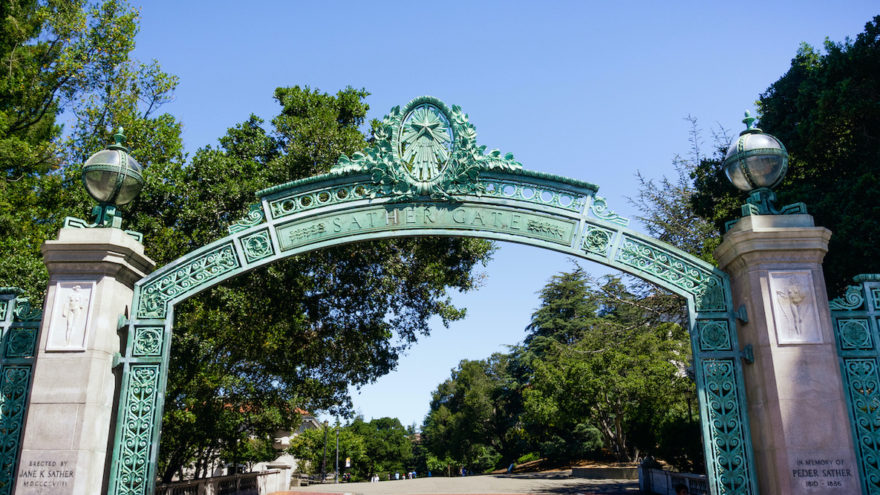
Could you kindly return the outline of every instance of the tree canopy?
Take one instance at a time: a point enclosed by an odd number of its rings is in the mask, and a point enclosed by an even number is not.
[[[144,231],[157,242],[148,244],[148,255],[164,262],[163,249],[174,249],[168,231],[174,223],[175,206],[167,200],[180,175],[183,155],[179,123],[169,114],[158,114],[163,104],[170,99],[178,79],[163,72],[156,61],[144,64],[130,58],[138,28],[137,12],[122,1],[108,0],[91,7],[84,1],[53,2],[49,1],[4,2],[0,7],[0,60],[5,70],[0,82],[0,165],[4,174],[0,189],[0,284],[22,287],[35,300],[42,299],[48,278],[40,253],[41,242],[54,237],[66,216],[86,216],[90,203],[80,183],[79,171],[83,160],[106,145],[113,130],[123,125],[131,143],[137,143],[132,155],[146,167],[146,190],[137,204],[127,212],[128,227]]]
[[[297,86],[277,88],[278,115],[268,124],[253,115],[227,131],[216,146],[201,147],[189,161],[183,152],[179,121],[160,110],[172,97],[178,78],[163,72],[157,62],[141,63],[131,58],[139,14],[122,0],[106,0],[91,8],[83,1],[59,2],[44,1],[4,2],[0,8],[0,57],[5,71],[0,83],[0,160],[5,174],[0,188],[0,284],[23,287],[33,299],[40,299],[48,281],[39,246],[56,234],[66,216],[86,217],[92,204],[80,183],[80,168],[88,156],[107,146],[116,127],[124,127],[131,153],[145,168],[146,185],[138,199],[123,209],[124,227],[144,233],[146,253],[160,266],[226,234],[227,224],[244,216],[259,189],[328,171],[340,154],[360,151],[366,146],[367,91],[348,88],[333,94]],[[269,454],[264,448],[255,448],[254,437],[270,446],[273,431],[296,425],[295,407],[346,414],[350,409],[347,387],[364,385],[393,369],[402,350],[430,331],[428,320],[437,315],[443,323],[463,317],[465,311],[450,304],[448,289],[469,290],[477,283],[472,270],[490,256],[492,244],[477,240],[426,238],[368,243],[330,249],[283,261],[230,282],[177,307],[166,401],[159,473],[167,480],[184,465],[220,458],[238,462]]]
[[[440,465],[464,466],[473,471],[486,471],[505,466],[520,459],[541,457],[558,464],[587,458],[629,460],[647,452],[664,457],[681,467],[694,469],[702,464],[694,385],[687,373],[690,360],[690,344],[686,329],[674,321],[666,311],[669,305],[662,294],[645,297],[629,290],[617,276],[595,281],[577,266],[572,271],[555,275],[541,291],[541,305],[534,313],[523,344],[512,348],[510,354],[496,354],[486,360],[462,362],[433,394],[429,412],[422,427],[429,460]],[[677,438],[665,432],[678,434],[688,430],[690,438]]]
[[[880,226],[876,221],[880,208],[874,200],[880,193],[877,165],[880,161],[880,15],[872,19],[855,39],[839,42],[825,41],[823,53],[806,43],[800,46],[787,72],[759,96],[760,128],[780,139],[791,154],[788,174],[776,191],[779,205],[803,201],[818,225],[829,228],[833,233],[824,263],[826,282],[831,294],[839,293],[858,273],[874,273],[880,270]],[[693,201],[698,214],[713,221],[720,232],[725,221],[741,216],[738,210],[746,198],[730,186],[721,169],[720,160],[705,160],[695,175],[698,192]]]
[[[338,432],[339,448],[340,470],[351,474],[353,480],[369,479],[374,473],[384,478],[389,474],[396,472],[401,474],[413,469],[413,435],[405,429],[397,418],[378,418],[367,422],[359,415],[348,424],[319,429],[307,430],[295,437],[289,450],[296,458],[303,462],[299,471],[306,473],[320,473],[323,465],[326,439],[327,473],[335,471],[336,445],[336,436]],[[343,461],[350,458],[351,466],[346,468]]]

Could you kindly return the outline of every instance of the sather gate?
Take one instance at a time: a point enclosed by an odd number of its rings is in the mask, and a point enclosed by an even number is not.
[[[340,158],[329,174],[311,177],[263,190],[247,217],[229,228],[228,236],[190,253],[135,283],[126,347],[117,361],[122,377],[109,487],[111,495],[152,494],[154,483],[175,305],[228,279],[281,259],[331,246],[382,238],[416,236],[465,236],[527,244],[587,259],[648,280],[686,299],[690,317],[690,330],[708,476],[713,494],[757,494],[742,372],[742,354],[737,340],[736,317],[728,274],[678,249],[627,228],[629,221],[613,213],[590,183],[527,170],[511,156],[477,146],[475,129],[460,108],[425,96],[393,109],[384,119],[371,149]]]

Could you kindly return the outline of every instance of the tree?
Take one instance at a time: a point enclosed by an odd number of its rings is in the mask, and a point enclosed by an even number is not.
[[[637,178],[639,183],[638,194],[628,200],[640,213],[638,218],[645,227],[649,235],[709,262],[714,262],[712,251],[720,242],[720,238],[711,222],[698,215],[692,206],[693,198],[697,192],[692,178],[700,164],[709,158],[702,154],[702,141],[701,132],[696,119],[689,115],[686,119],[690,124],[689,141],[691,146],[688,155],[675,155],[672,161],[674,174],[671,178],[664,176],[657,180],[645,177],[641,172],[637,172]],[[714,134],[714,149],[726,148],[730,140],[725,129],[719,128]]]
[[[418,239],[380,241],[327,249],[284,260],[228,282],[180,306],[175,329],[165,415],[166,422],[185,420],[184,426],[171,430],[176,439],[162,446],[160,457],[166,479],[192,458],[191,452],[214,453],[209,439],[216,438],[227,446],[243,442],[246,435],[268,434],[290,420],[294,406],[310,410],[328,410],[341,416],[350,412],[349,385],[362,386],[394,368],[400,352],[430,331],[428,320],[436,315],[445,323],[463,316],[464,311],[451,305],[446,289],[470,290],[476,284],[471,269],[489,257],[491,244],[471,239],[422,238]],[[228,224],[243,217],[257,190],[329,170],[340,153],[352,153],[365,147],[366,138],[361,132],[367,110],[365,91],[349,88],[331,96],[305,87],[278,88],[274,94],[281,108],[269,131],[255,116],[229,130],[218,146],[198,149],[181,183],[185,191],[174,232],[186,232],[184,252],[224,236]],[[230,404],[236,409],[271,411],[279,423],[249,424],[241,417],[239,428],[221,428],[180,412],[208,408],[215,414]]]
[[[397,418],[384,417],[365,422],[362,417],[356,417],[349,427],[353,433],[363,439],[364,451],[363,460],[359,463],[363,478],[372,474],[399,472],[403,473],[407,472],[413,459],[412,442],[406,430]]]
[[[508,371],[509,355],[496,353],[486,360],[474,361],[464,360],[451,372],[451,377],[439,385],[432,395],[430,411],[425,419],[422,430],[425,445],[430,454],[428,465],[433,471],[442,468],[448,472],[454,467],[464,466],[475,473],[494,470],[506,458],[509,462],[518,456],[515,442],[511,442],[521,406],[515,384]]]
[[[134,152],[135,158],[147,165],[146,180],[157,189],[146,195],[156,197],[162,195],[160,185],[169,183],[168,162],[179,167],[181,154],[178,123],[170,115],[154,115],[173,91],[177,79],[164,73],[156,62],[144,66],[130,58],[137,27],[137,12],[122,1],[108,0],[88,8],[84,1],[55,2],[51,1],[4,2],[0,8],[0,60],[4,69],[0,84],[0,162],[4,175],[0,189],[0,284],[23,287],[34,299],[41,299],[48,279],[40,254],[41,242],[54,237],[66,215],[83,216],[89,202],[79,182],[79,166],[86,157],[105,146],[113,129],[121,125],[127,127],[129,136],[145,143]],[[72,125],[64,138],[59,121],[62,117]],[[175,211],[167,206],[151,212]],[[146,228],[147,233],[154,234],[158,229]]]
[[[579,339],[572,343],[551,339],[535,352],[527,346],[519,353],[530,371],[529,385],[523,389],[524,410],[523,419],[524,426],[543,455],[552,459],[563,460],[583,458],[603,444],[619,460],[630,460],[637,456],[639,450],[654,450],[656,438],[639,438],[637,430],[639,423],[650,422],[649,432],[660,425],[666,416],[657,412],[672,410],[683,389],[693,388],[681,370],[689,360],[689,342],[686,331],[677,323],[660,321],[654,313],[646,310],[645,301],[630,292],[618,277],[607,277],[598,284],[587,278],[580,278],[589,306],[596,308],[593,314],[583,320]],[[533,322],[541,317],[541,307],[533,317]],[[557,277],[547,287],[560,283]]]
[[[880,210],[873,200],[879,195],[877,164],[880,159],[880,27],[880,15],[872,19],[854,41],[847,39],[841,43],[826,41],[823,54],[805,43],[800,46],[787,72],[759,96],[760,128],[782,140],[790,154],[789,172],[777,189],[778,205],[803,201],[817,224],[829,228],[833,233],[824,264],[827,285],[831,294],[841,292],[855,274],[880,271],[880,227],[875,220]],[[702,163],[696,174],[697,194],[693,201],[698,214],[713,221],[720,232],[725,221],[739,217],[738,207],[746,199],[726,181],[718,159]]]
[[[534,348],[541,347],[543,338],[564,344],[573,344],[581,338],[590,318],[594,316],[597,309],[595,301],[590,299],[586,283],[589,275],[577,265],[573,271],[554,275],[540,292],[541,306],[532,316],[531,322],[526,329],[528,333],[524,344]]]
[[[335,471],[336,445],[336,436],[338,432],[340,469],[350,472],[353,480],[369,478],[368,466],[372,463],[366,452],[366,438],[351,425],[337,426],[328,428],[325,435],[325,428],[304,430],[293,438],[288,452],[298,459],[298,471],[308,474],[320,473],[324,457],[325,438],[327,439],[327,472]],[[345,458],[351,458],[351,468],[345,468],[344,463]]]
[[[335,430],[339,431],[339,456],[340,462],[349,457],[352,463],[350,468],[339,467],[352,474],[352,480],[366,479],[374,474],[403,473],[411,469],[413,458],[412,434],[407,431],[397,418],[379,418],[367,422],[359,415],[348,424],[329,429],[327,446],[328,472],[332,471],[331,459],[335,462]],[[311,473],[319,472],[323,461],[325,433],[324,429],[305,430],[294,438],[288,451],[303,463],[300,464],[302,472]]]
[[[510,354],[496,354],[487,360],[462,362],[434,393],[422,430],[428,454],[426,461],[431,469],[465,466],[476,471],[493,470],[534,452],[555,465],[608,455],[619,460],[631,460],[646,452],[662,456],[681,468],[698,469],[702,462],[694,383],[687,373],[690,360],[690,343],[679,300],[659,292],[643,294],[626,286],[618,276],[595,281],[576,265],[572,271],[555,275],[541,291],[541,305],[533,314],[524,343],[511,349]],[[690,437],[673,437],[674,433],[690,432]]]

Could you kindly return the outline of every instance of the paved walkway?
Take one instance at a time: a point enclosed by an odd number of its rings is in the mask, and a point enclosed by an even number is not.
[[[276,493],[275,495],[325,495],[338,494],[361,495],[421,495],[425,494],[442,495],[464,494],[477,495],[513,494],[584,495],[600,494],[607,495],[638,494],[638,482],[630,480],[591,480],[580,478],[571,478],[569,470],[556,472],[512,475],[489,475],[447,478],[443,477],[422,478],[411,480],[384,481],[377,483],[348,483],[315,485],[297,488],[293,491]]]

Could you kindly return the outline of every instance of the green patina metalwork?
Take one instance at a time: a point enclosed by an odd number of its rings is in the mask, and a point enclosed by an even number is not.
[[[474,237],[527,244],[594,261],[649,280],[685,298],[689,309],[695,372],[700,401],[708,473],[712,494],[752,494],[756,491],[739,347],[728,276],[714,267],[671,246],[628,229],[628,220],[612,212],[594,184],[523,169],[512,157],[476,146],[476,130],[457,106],[450,108],[435,98],[420,97],[401,108],[395,107],[382,123],[372,146],[362,153],[341,157],[330,173],[258,191],[259,205],[229,229],[230,235],[188,254],[136,283],[126,349],[117,361],[123,378],[109,493],[119,495],[148,494],[153,491],[174,305],[229,278],[287,257],[331,246],[381,238],[430,235]]]
[[[834,332],[844,385],[844,394],[847,400],[852,432],[863,485],[862,492],[868,494],[880,494],[880,347],[878,343],[880,324],[880,301],[877,297],[880,292],[880,275],[860,275],[854,278],[858,285],[849,286],[842,297],[834,299],[830,303]]]
[[[24,292],[16,288],[0,287],[0,334],[2,338],[0,348],[0,426],[0,495],[9,495],[14,488],[23,424],[26,413],[37,341],[42,314],[40,310],[31,306],[27,298],[21,297]]]
[[[699,338],[700,349],[707,352],[720,351],[730,351],[732,348],[730,337],[730,330],[727,320],[701,320],[697,325],[697,330]]]

